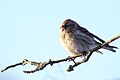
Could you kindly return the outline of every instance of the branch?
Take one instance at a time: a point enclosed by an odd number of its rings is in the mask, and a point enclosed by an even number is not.
[[[78,67],[77,66],[88,61],[93,52],[98,50],[104,46],[107,45],[112,42],[119,38],[120,38],[120,34],[116,36],[108,41],[104,43],[89,51],[85,52],[82,53],[76,56],[74,56],[70,57],[70,56],[66,58],[57,60],[53,60],[49,59],[48,61],[42,62],[38,62],[30,61],[26,59],[23,60],[23,61],[13,65],[11,65],[0,71],[3,72],[9,69],[17,66],[21,65],[25,66],[24,65],[28,64],[36,66],[36,69],[28,71],[22,71],[25,73],[33,73],[37,71],[43,70],[47,65],[51,65],[52,66],[54,64],[67,61],[71,61],[75,64],[71,65],[70,64],[67,70],[69,72],[74,70],[74,67]],[[78,57],[82,57],[80,56],[84,56],[83,60],[78,62],[75,62],[75,59]],[[87,55],[84,55],[85,54]]]

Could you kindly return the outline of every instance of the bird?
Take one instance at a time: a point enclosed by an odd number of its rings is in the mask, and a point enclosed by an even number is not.
[[[70,53],[71,56],[75,56],[84,53],[82,52],[86,52],[89,51],[93,49],[99,45],[105,42],[105,41],[97,36],[90,32],[85,28],[80,26],[78,23],[71,19],[68,19],[64,20],[60,28],[60,41],[65,49],[66,49],[68,53]],[[102,48],[113,52],[117,52],[113,49],[117,48],[116,49],[118,48],[115,46],[110,46],[109,44],[102,47]],[[95,51],[98,52],[102,52],[100,51]]]

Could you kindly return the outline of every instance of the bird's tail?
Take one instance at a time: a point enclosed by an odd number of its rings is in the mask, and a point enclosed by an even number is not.
[[[119,49],[115,46],[113,46],[107,45],[102,48],[109,50],[113,52],[117,52],[113,49],[115,48],[116,49]]]

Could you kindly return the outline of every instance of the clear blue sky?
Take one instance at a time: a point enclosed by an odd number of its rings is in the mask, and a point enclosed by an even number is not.
[[[64,58],[70,55],[64,50],[59,41],[59,36],[61,23],[66,19],[69,18],[74,20],[80,24],[82,26],[83,26],[93,33],[97,35],[105,40],[108,40],[116,35],[120,33],[120,0],[66,0],[0,0],[0,55],[0,69],[2,69],[7,66],[18,62],[24,59],[27,59],[35,61],[45,61],[49,59],[50,58],[54,60]],[[120,80],[120,49],[116,50],[118,52],[114,53],[106,50],[100,50],[105,54],[103,55],[96,53],[94,53],[88,62],[79,66],[75,69],[75,71],[69,73],[65,71],[67,70],[66,69],[70,63],[63,63],[57,64],[51,67],[49,66],[47,67],[42,71],[37,72],[33,74],[25,74],[21,71],[25,70],[29,70],[34,68],[29,65],[27,66],[20,66],[9,70],[3,73],[0,73],[0,80]],[[120,48],[120,40],[117,40],[110,44],[114,45]]]

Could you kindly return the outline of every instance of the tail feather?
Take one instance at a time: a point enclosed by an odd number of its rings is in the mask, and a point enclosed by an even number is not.
[[[117,52],[113,49],[115,48],[116,49],[119,49],[115,46],[113,46],[107,45],[102,48],[109,50],[113,52]]]
[[[118,49],[118,47],[114,46],[109,46],[113,48]]]

